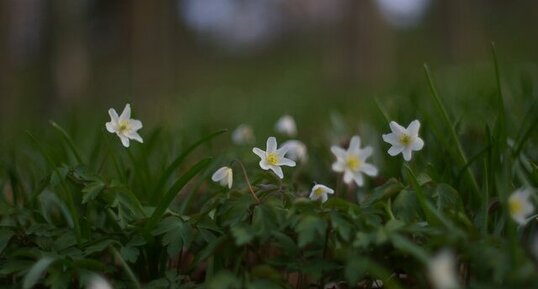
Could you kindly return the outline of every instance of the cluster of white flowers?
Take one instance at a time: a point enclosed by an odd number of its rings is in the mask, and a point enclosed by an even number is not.
[[[362,186],[364,182],[363,174],[373,177],[377,175],[378,169],[373,165],[366,162],[373,152],[373,148],[369,146],[361,148],[361,141],[359,136],[353,136],[347,149],[332,145],[331,150],[337,159],[332,166],[333,171],[343,174],[344,182],[348,184],[354,183],[358,186]],[[307,149],[304,143],[298,140],[288,140],[278,149],[276,137],[268,137],[266,144],[266,151],[256,147],[252,150],[260,159],[259,165],[264,170],[272,170],[280,179],[284,177],[282,166],[294,167],[297,162],[305,163],[308,158]],[[412,152],[421,150],[425,144],[418,134],[421,123],[416,119],[406,129],[395,122],[390,122],[391,133],[382,135],[382,139],[393,146],[387,152],[393,157],[401,152],[406,161],[411,160]],[[143,138],[137,133],[143,126],[141,121],[131,118],[131,104],[127,104],[119,117],[116,110],[112,108],[108,110],[111,120],[105,124],[107,131],[117,135],[125,147],[130,147],[130,140],[135,140],[143,144]],[[247,124],[241,124],[232,132],[232,141],[236,144],[246,144],[253,143],[255,139],[252,127]],[[284,115],[275,123],[275,131],[289,137],[297,136],[297,127],[294,118],[289,115]],[[213,181],[231,189],[233,182],[233,170],[226,166],[218,169],[211,177]],[[316,200],[320,199],[324,203],[327,199],[327,194],[334,194],[333,190],[323,185],[314,185],[309,198]],[[514,197],[513,215],[528,214],[528,207],[520,209],[517,206],[519,198]]]

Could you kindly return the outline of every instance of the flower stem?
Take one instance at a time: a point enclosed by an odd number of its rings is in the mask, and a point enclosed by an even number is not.
[[[243,164],[240,160],[235,160],[240,166],[243,172],[245,180],[248,186],[250,192],[252,196],[255,200],[257,204],[260,204],[260,200],[259,199],[256,195],[252,187],[245,168]]]

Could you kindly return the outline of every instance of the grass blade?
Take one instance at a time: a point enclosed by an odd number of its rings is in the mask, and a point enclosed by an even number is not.
[[[80,154],[76,148],[72,139],[70,136],[63,128],[53,121],[50,121],[50,124],[58,131],[59,131],[66,143],[68,147],[69,147],[76,159],[79,164],[84,164],[84,163]]]
[[[148,221],[144,229],[148,233],[158,221],[159,219],[164,213],[176,196],[179,191],[195,176],[207,167],[211,162],[211,158],[207,158],[202,160],[197,163],[188,171],[180,177],[160,200],[155,210]]]
[[[182,163],[187,156],[195,149],[200,145],[225,132],[228,130],[220,130],[202,138],[193,144],[189,147],[181,154],[170,164],[162,175],[153,192],[153,197],[160,197],[160,193],[163,189],[167,181],[173,173]]]

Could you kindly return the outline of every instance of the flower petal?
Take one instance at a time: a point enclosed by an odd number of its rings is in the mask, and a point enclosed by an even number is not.
[[[418,136],[418,134],[420,127],[420,122],[417,120],[415,120],[411,122],[407,128],[408,133],[412,136]]]
[[[123,135],[119,135],[118,133],[118,137],[119,136],[122,143],[124,147],[128,148],[130,144],[129,139],[129,138]]]
[[[346,150],[345,150],[340,147],[336,146],[332,146],[331,148],[331,152],[338,158],[342,158],[343,159],[345,158],[347,153]]]
[[[294,167],[296,166],[296,162],[290,159],[282,157],[281,159],[280,157],[279,164],[277,165],[281,166],[285,166]]]
[[[364,179],[362,173],[358,172],[354,174],[353,175],[353,179],[357,185],[358,186],[360,187],[361,186],[364,184]]]
[[[226,175],[228,167],[222,167],[215,171],[211,178],[212,180],[212,181],[216,182],[222,180]]]
[[[353,180],[353,173],[351,171],[347,170],[345,170],[344,174],[343,179],[346,184],[351,184],[351,183]]]
[[[118,122],[119,117],[118,116],[117,111],[116,113],[115,109],[111,108],[108,111],[108,113],[111,119],[111,121],[113,124],[117,124]]]
[[[281,179],[283,179],[284,175],[283,174],[282,168],[278,166],[270,166],[270,169]]]
[[[107,122],[105,125],[108,132],[113,133],[117,132],[116,131],[116,126],[112,120],[111,122]]]
[[[406,129],[402,127],[402,126],[397,123],[393,121],[392,120],[389,124],[390,127],[393,133],[394,133],[398,136],[406,132]]]
[[[373,165],[368,163],[364,163],[361,167],[361,172],[362,172],[369,176],[376,176],[378,173],[378,169]]]
[[[359,154],[358,152],[359,158],[363,161],[364,161],[371,156],[373,152],[373,148],[370,146],[368,146],[363,149],[359,150]]]
[[[274,137],[270,137],[267,139],[266,146],[266,152],[269,153],[273,152],[277,149],[277,145],[276,138]]]
[[[359,150],[360,148],[361,141],[359,136],[353,136],[350,141],[349,148],[348,146],[348,151],[355,150]]]
[[[141,143],[143,143],[143,139],[142,138],[137,132],[133,131],[132,131],[128,133],[127,132],[126,136],[131,139],[135,140]]]
[[[411,148],[404,148],[402,152],[403,156],[405,161],[410,161],[412,157],[412,153]]]
[[[393,146],[388,150],[388,154],[392,156],[395,156],[403,151],[404,147],[402,146]]]
[[[255,147],[252,149],[253,153],[254,153],[260,157],[260,158],[265,159],[266,157],[266,153],[262,150],[256,147]]]
[[[228,184],[228,188],[230,189],[232,188],[233,180],[233,173],[231,169],[229,167],[228,169],[227,180]]]
[[[268,164],[266,159],[265,158],[261,158],[263,159],[259,162],[259,166],[264,170],[269,170],[271,166],[271,165]]]
[[[324,203],[328,200],[328,195],[325,193],[321,195],[321,202]]]
[[[390,133],[388,134],[383,134],[382,137],[384,141],[392,145],[399,145],[400,143],[398,136],[394,133]]]
[[[410,148],[414,151],[418,151],[422,149],[424,145],[424,141],[421,138],[417,137]]]
[[[343,161],[337,161],[332,164],[332,170],[336,172],[344,172],[345,168],[345,165]]]
[[[123,111],[119,117],[120,120],[126,120],[130,119],[131,115],[131,109],[130,104],[126,104],[126,105]]]
[[[141,121],[139,120],[132,119],[130,120],[129,121],[130,126],[133,131],[136,131],[142,128],[143,126]]]

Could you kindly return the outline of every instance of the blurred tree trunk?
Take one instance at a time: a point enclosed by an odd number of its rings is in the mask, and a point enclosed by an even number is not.
[[[89,96],[88,91],[89,87],[90,69],[88,46],[88,34],[87,1],[57,0],[53,0],[52,25],[52,29],[53,49],[51,57],[53,61],[51,69],[54,76],[54,89],[57,97],[56,104],[65,103],[75,103]]]
[[[132,96],[136,101],[145,102],[149,104],[154,103],[154,99],[173,93],[176,63],[175,52],[176,54],[175,28],[177,25],[177,1],[169,0],[161,1],[131,1],[131,11],[132,15],[131,22],[131,37],[130,41],[131,49],[131,66]]]
[[[442,28],[445,39],[440,43],[446,43],[445,50],[447,55],[451,61],[467,61],[472,59],[476,59],[477,56],[484,55],[484,52],[487,47],[489,42],[484,37],[484,33],[482,27],[481,14],[479,11],[484,8],[473,1],[463,0],[446,0],[438,2],[438,8],[441,15],[438,19],[442,22],[437,24]]]
[[[364,0],[358,1],[352,0],[344,1],[344,15],[342,20],[331,38],[329,49],[329,55],[330,71],[335,72],[336,78],[353,83],[358,82],[368,85],[374,85],[386,81],[391,78],[394,71],[395,62],[393,34],[391,30],[382,18],[373,0]]]

